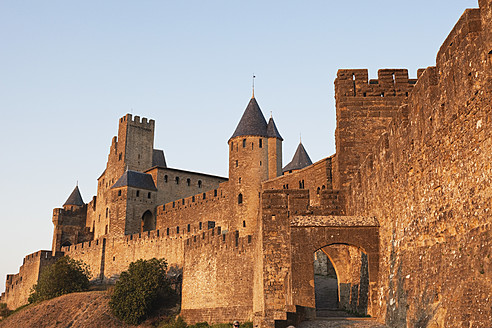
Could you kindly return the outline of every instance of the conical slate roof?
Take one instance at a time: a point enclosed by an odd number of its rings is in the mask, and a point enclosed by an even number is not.
[[[267,123],[255,98],[253,96],[247,106],[235,131],[231,137],[232,138],[240,136],[260,136],[267,137]]]
[[[117,181],[111,188],[125,187],[125,186],[156,191],[157,189],[155,186],[152,176],[149,174],[139,172],[130,170],[127,170]]]
[[[283,168],[283,172],[285,172],[293,170],[298,170],[308,166],[312,164],[312,162],[304,147],[301,142],[300,142],[294,155],[292,161]]]
[[[270,117],[267,127],[267,136],[270,137],[274,137],[280,139],[282,142],[283,140],[274,122],[273,117]]]
[[[70,205],[82,206],[86,203],[84,203],[80,192],[78,186],[76,186],[66,201],[63,205],[63,206]]]

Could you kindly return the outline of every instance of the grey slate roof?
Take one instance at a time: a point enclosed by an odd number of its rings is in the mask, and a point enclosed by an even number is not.
[[[152,167],[153,167],[157,166],[166,168],[167,167],[163,150],[157,149],[153,149],[152,160]]]
[[[280,139],[282,142],[283,140],[274,122],[273,117],[270,117],[267,127],[267,136],[270,137],[274,137]]]
[[[78,186],[76,186],[66,201],[63,205],[63,206],[70,205],[82,206],[86,203],[84,203],[80,192]]]
[[[125,186],[156,191],[157,191],[152,176],[149,174],[139,172],[130,170],[127,170],[117,181],[111,188],[116,188],[125,187]]]
[[[312,162],[304,147],[301,142],[300,142],[294,155],[292,161],[283,168],[283,172],[286,172],[292,170],[298,170],[308,166],[312,164]]]
[[[240,136],[260,136],[267,137],[267,123],[255,98],[253,97],[248,104],[237,126],[235,131],[231,137],[232,138]]]

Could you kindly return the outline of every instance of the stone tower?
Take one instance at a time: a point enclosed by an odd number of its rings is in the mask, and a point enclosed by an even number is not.
[[[157,188],[151,175],[131,170],[127,170],[115,184],[111,187],[110,196],[111,198],[109,230],[109,234],[119,236],[153,230],[156,228],[155,209],[155,205]]]
[[[92,219],[92,223],[88,222],[88,226],[94,226],[93,230],[95,238],[107,234],[109,230],[109,221],[111,216],[110,203],[112,196],[110,192],[112,187],[120,177],[124,174],[126,170],[139,171],[143,171],[152,167],[153,154],[154,130],[155,124],[154,120],[149,120],[135,116],[133,119],[131,114],[127,114],[119,120],[118,136],[113,138],[108,157],[107,166],[104,172],[98,179],[97,203],[94,215]]]
[[[271,117],[268,125],[256,100],[253,96],[247,106],[235,131],[229,141],[229,180],[233,187],[234,196],[232,198],[235,204],[237,222],[231,224],[230,228],[239,230],[241,235],[250,234],[255,230],[260,199],[261,183],[266,180],[280,175],[282,166],[282,139]]]

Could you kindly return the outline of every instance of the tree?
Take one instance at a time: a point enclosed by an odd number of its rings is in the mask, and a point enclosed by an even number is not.
[[[153,258],[149,260],[138,260],[129,265],[128,271],[122,272],[119,279],[116,284],[109,304],[115,316],[127,323],[132,324],[139,324],[148,317],[151,312],[164,302],[171,300],[174,293],[166,276],[167,268],[166,260]]]
[[[60,258],[53,264],[42,271],[37,284],[31,289],[31,293],[28,299],[29,303],[32,303],[60,296],[64,294],[88,290],[89,286],[90,273],[87,265],[81,261],[72,259],[66,256]]]

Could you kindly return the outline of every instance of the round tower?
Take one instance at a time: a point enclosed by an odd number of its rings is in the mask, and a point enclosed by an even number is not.
[[[254,96],[253,96],[248,104],[236,129],[229,141],[229,181],[232,187],[231,190],[234,194],[231,196],[235,212],[235,219],[229,228],[231,230],[239,230],[241,235],[252,234],[255,230],[260,203],[261,183],[266,180],[272,177],[270,173],[270,162],[276,163],[272,166],[274,171],[273,175],[277,177],[277,155],[281,149],[281,138],[272,120],[273,125],[270,129]],[[275,141],[275,149],[268,150],[270,144],[269,139],[276,139],[280,138],[280,144]],[[269,130],[276,132],[275,136],[269,136]]]

